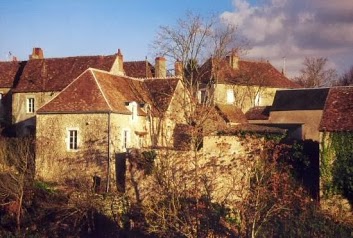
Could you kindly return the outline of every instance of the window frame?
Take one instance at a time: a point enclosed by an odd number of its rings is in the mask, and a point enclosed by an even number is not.
[[[66,131],[67,136],[66,137],[66,143],[67,151],[71,152],[75,152],[79,150],[80,141],[79,138],[79,129],[75,127],[76,128],[67,128]],[[75,134],[70,134],[73,132]]]
[[[122,129],[122,149],[126,151],[129,147],[130,149],[131,137],[131,130],[127,128],[123,128],[125,129]]]
[[[226,100],[227,104],[234,104],[235,100],[235,94],[233,89],[227,89],[226,94]]]
[[[35,113],[35,98],[33,97],[27,97],[26,100],[26,112],[31,114]]]

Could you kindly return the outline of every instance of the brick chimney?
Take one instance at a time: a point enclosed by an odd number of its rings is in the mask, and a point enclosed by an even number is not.
[[[232,50],[231,54],[225,58],[228,60],[230,66],[234,69],[238,69],[239,67],[239,58],[235,50]]]
[[[155,60],[155,77],[158,78],[165,78],[166,76],[166,59],[163,57],[157,57]]]
[[[29,55],[29,59],[31,60],[32,59],[43,59],[44,57],[43,50],[41,48],[35,47],[35,49],[34,47],[31,55]]]
[[[124,69],[123,66],[123,56],[119,48],[118,51],[116,58],[110,71],[110,73],[114,74],[115,75],[125,75]]]
[[[183,75],[183,65],[181,61],[177,60],[174,65],[175,72],[175,76],[178,77],[182,77]]]

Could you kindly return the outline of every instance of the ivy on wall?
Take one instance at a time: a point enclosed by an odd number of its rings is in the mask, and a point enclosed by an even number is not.
[[[331,133],[325,133],[323,134],[321,150],[321,164],[320,169],[324,195],[329,196],[335,194],[340,194],[347,198],[352,204],[353,200],[353,132],[335,132]]]

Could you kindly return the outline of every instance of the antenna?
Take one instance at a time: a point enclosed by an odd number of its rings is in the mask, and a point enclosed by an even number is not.
[[[283,60],[283,65],[282,74],[285,75],[286,73],[286,58],[284,55]]]

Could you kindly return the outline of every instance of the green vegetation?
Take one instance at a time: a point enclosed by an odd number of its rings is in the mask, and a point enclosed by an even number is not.
[[[352,205],[353,201],[353,133],[349,132],[335,132],[331,133],[324,133],[324,142],[322,145],[322,152],[321,175],[323,181],[324,187],[324,194],[328,197],[334,194],[338,194],[342,195],[349,200]]]

